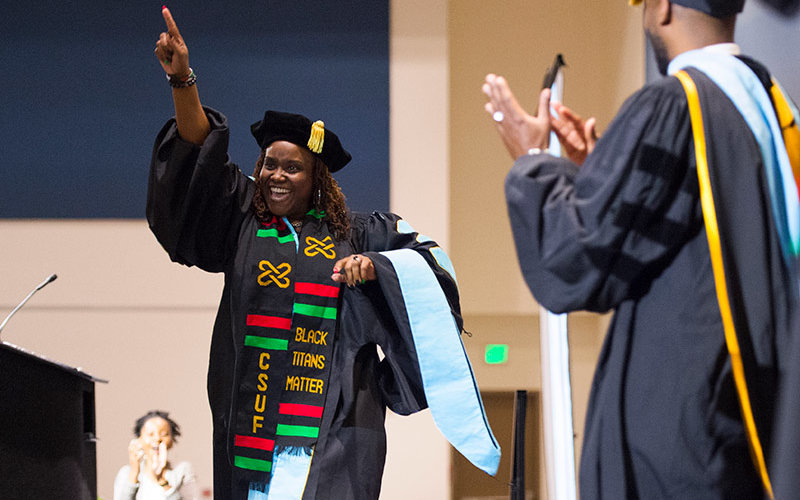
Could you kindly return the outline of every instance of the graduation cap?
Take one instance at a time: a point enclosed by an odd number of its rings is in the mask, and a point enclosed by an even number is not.
[[[715,18],[724,18],[738,13],[742,11],[745,0],[670,0],[672,3],[703,12]],[[643,0],[629,0],[630,5],[637,5],[641,4]]]
[[[323,121],[319,120],[313,123],[303,115],[267,110],[262,120],[251,125],[251,132],[261,148],[265,149],[272,143],[280,140],[289,142],[309,150],[323,161],[331,172],[335,172],[341,169],[353,158],[342,146],[337,136],[331,130],[326,130]]]

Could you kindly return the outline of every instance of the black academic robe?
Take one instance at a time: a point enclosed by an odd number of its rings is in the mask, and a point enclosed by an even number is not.
[[[303,496],[307,499],[378,499],[386,449],[384,421],[386,407],[403,416],[424,409],[427,405],[408,321],[403,314],[403,301],[390,260],[377,252],[403,248],[416,250],[429,264],[447,298],[457,327],[461,329],[458,294],[454,279],[437,262],[430,250],[437,244],[412,232],[399,232],[399,217],[391,213],[351,214],[352,233],[348,241],[349,252],[366,254],[374,262],[378,280],[351,289],[343,286],[340,297],[339,319],[322,422]],[[251,202],[256,184],[227,158],[228,130],[225,117],[212,109],[206,109],[213,130],[202,146],[191,145],[178,137],[173,119],[158,134],[153,154],[149,184],[147,214],[150,227],[173,261],[224,274],[225,282],[212,336],[208,375],[208,396],[212,412],[214,435],[214,497],[222,500],[247,498],[248,483],[231,464],[232,395],[240,383],[236,364],[241,352],[244,326],[242,298],[254,284],[245,281],[245,269],[252,258],[249,254],[259,221],[252,214]],[[376,346],[380,346],[386,358],[380,359]]]
[[[591,390],[580,467],[581,499],[664,498],[761,498],[764,491],[749,453],[723,330],[702,213],[686,95],[678,80],[670,76],[643,88],[627,101],[582,167],[546,154],[520,157],[505,180],[508,208],[522,272],[537,301],[554,312],[585,310],[600,312],[615,310],[598,362]],[[691,68],[705,103],[710,163],[720,169],[712,175],[727,259],[728,281],[759,435],[768,455],[775,397],[795,299],[770,212],[769,195],[758,146],[737,109],[707,77]]]

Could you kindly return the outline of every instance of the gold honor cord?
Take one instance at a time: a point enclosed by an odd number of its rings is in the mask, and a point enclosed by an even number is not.
[[[750,447],[751,455],[765,489],[770,499],[774,498],[771,484],[766,467],[763,451],[757,432],[747,387],[741,353],[735,330],[727,289],[722,256],[720,237],[709,176],[703,120],[697,89],[691,77],[684,71],[679,71],[676,75],[682,84],[687,95],[695,147],[697,168],[703,214],[711,258],[717,296],[723,324],[726,343],[731,359],[734,378]]]

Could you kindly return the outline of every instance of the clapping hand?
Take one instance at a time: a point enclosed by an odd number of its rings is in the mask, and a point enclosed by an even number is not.
[[[158,448],[153,450],[150,457],[151,467],[156,478],[161,478],[167,463],[168,458],[168,454],[166,442],[162,441],[158,444]]]
[[[488,74],[482,87],[489,100],[485,105],[485,110],[492,116],[499,134],[510,155],[515,160],[529,152],[532,148],[545,149],[548,144],[550,129],[549,107],[550,95],[550,89],[545,89],[540,93],[538,113],[535,117],[527,113],[519,104],[510,89],[505,79],[501,76]]]
[[[595,128],[596,120],[592,117],[585,121],[570,109],[559,102],[553,102],[552,106],[556,114],[551,117],[551,126],[563,148],[564,155],[580,166],[588,155],[592,152],[598,139]]]
[[[563,148],[565,156],[576,163],[582,164],[588,154],[592,152],[598,139],[595,128],[596,121],[593,117],[585,121],[570,109],[559,102],[551,102],[555,115],[550,113],[550,88],[543,89],[540,94],[537,115],[533,116],[527,113],[517,101],[504,78],[490,73],[482,87],[489,100],[485,105],[485,110],[492,116],[499,134],[510,155],[515,160],[535,149],[545,150],[548,144],[550,131],[554,131]]]

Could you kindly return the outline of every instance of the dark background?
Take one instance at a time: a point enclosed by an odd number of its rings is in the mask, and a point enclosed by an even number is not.
[[[169,86],[152,52],[159,33],[165,31],[160,2],[46,2],[37,1],[4,3],[0,25],[0,218],[144,218],[148,164],[156,132],[174,113]],[[321,120],[340,137],[355,159],[336,176],[353,210],[389,210],[389,0],[309,1],[233,1],[224,2],[173,0],[167,3],[189,48],[190,62],[197,75],[201,102],[226,113],[231,129],[230,157],[247,173],[251,173],[259,150],[248,129],[268,109],[296,112]]]

